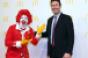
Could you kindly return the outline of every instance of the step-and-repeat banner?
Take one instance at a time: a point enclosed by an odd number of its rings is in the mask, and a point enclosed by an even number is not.
[[[34,30],[36,30],[36,29],[39,25],[44,23],[47,24],[47,20],[52,14],[50,4],[50,0],[0,0],[0,58],[5,58],[6,49],[7,49],[4,44],[5,37],[6,33],[7,30],[10,25],[15,23],[15,17],[19,10],[24,8],[29,9],[29,10],[31,13],[33,17],[33,21],[31,25]],[[74,25],[75,35],[75,40],[73,52],[73,58],[88,58],[88,0],[61,0],[62,5],[61,9],[63,13],[67,14],[72,16]],[[29,44],[28,47],[30,54],[30,58],[46,58],[47,54],[47,38],[44,39],[44,38],[40,40],[37,46],[33,46],[32,44]]]

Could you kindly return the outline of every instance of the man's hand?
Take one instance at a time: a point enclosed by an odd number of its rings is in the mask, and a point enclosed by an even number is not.
[[[40,34],[42,33],[45,28],[45,24],[43,24],[37,28],[37,33]]]
[[[43,24],[37,28],[37,32],[36,37],[38,40],[41,38],[43,30],[45,29],[45,24]]]
[[[42,35],[37,33],[36,36],[37,39],[39,40],[40,39]]]
[[[47,56],[47,58],[50,58],[50,56]]]
[[[69,53],[65,53],[63,57],[64,58],[71,58],[72,57]]]

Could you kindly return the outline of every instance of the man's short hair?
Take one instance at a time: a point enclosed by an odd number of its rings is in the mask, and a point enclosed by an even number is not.
[[[53,1],[57,1],[61,7],[61,1],[59,0],[51,0],[51,4]]]

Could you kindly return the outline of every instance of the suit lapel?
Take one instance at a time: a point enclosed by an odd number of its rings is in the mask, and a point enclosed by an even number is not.
[[[49,33],[51,37],[51,32],[53,19],[53,15],[50,19],[49,24],[49,28],[48,26],[49,29]],[[59,18],[58,19],[55,29],[56,29],[59,24],[60,26],[60,22],[63,14],[61,13]]]
[[[53,16],[52,16],[50,20],[50,30],[52,28]]]
[[[56,24],[57,27],[59,25],[63,14],[61,13],[59,18],[58,19],[57,23]],[[52,21],[50,21],[50,25],[51,27],[49,28],[52,28],[53,16],[52,16],[50,20]]]
[[[57,24],[56,22],[56,26],[55,29],[59,24],[60,26],[60,23],[62,19],[63,14],[61,13],[59,18],[58,19]]]

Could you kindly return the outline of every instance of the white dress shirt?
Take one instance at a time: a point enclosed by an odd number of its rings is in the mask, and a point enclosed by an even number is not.
[[[56,15],[53,15],[53,17],[51,29],[51,45],[52,43],[52,42],[53,30],[54,29],[56,24],[57,24],[59,18],[61,13],[60,13]],[[55,17],[56,17],[56,18],[55,19]],[[54,24],[55,22],[55,25]]]

